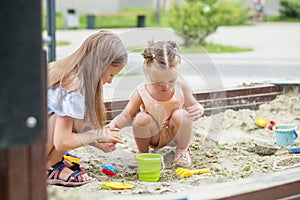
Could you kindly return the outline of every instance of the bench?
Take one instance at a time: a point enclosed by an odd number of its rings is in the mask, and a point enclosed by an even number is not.
[[[121,12],[117,13],[107,13],[89,14],[87,16],[87,28],[90,29],[95,29],[95,18],[98,16],[103,16],[107,17],[108,16],[115,17],[132,16],[136,16],[137,18],[137,27],[145,27],[145,23],[146,15],[143,13],[124,13]]]

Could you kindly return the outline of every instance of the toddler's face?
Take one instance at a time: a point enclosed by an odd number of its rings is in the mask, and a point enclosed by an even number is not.
[[[153,66],[146,70],[146,75],[148,79],[149,82],[157,86],[163,91],[171,90],[173,89],[177,79],[177,71],[174,69],[160,69],[156,67]]]

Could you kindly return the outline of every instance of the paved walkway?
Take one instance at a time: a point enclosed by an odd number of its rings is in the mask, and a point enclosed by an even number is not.
[[[298,69],[300,66],[300,23],[258,23],[252,26],[219,27],[216,33],[210,35],[206,41],[219,44],[243,47],[249,47],[254,49],[253,51],[240,53],[226,53],[194,54],[184,55],[186,63],[195,63],[208,68],[201,68],[200,71],[211,70],[203,75],[210,78],[206,79],[213,80],[218,75],[222,85],[224,88],[239,85],[243,83],[248,83],[268,81],[275,79],[288,79],[300,83],[300,73]],[[152,38],[156,41],[161,40],[174,40],[181,44],[182,40],[172,29],[154,28],[135,28],[133,29],[110,29],[114,32],[119,35],[127,47],[144,48],[148,40]],[[140,76],[123,76],[121,83],[117,82],[120,77],[115,79],[111,85],[105,86],[106,90],[104,97],[108,99],[117,97],[122,98],[126,98],[135,85],[144,80],[141,68],[143,60],[139,53],[130,53],[128,66],[125,72],[133,72],[138,69],[141,71]],[[62,40],[71,41],[70,45],[57,47],[57,59],[65,57],[77,49],[86,38],[98,30],[58,30],[56,36],[57,41]],[[203,78],[199,72],[195,73],[191,67],[182,67],[183,74],[187,74],[189,83],[194,90],[200,89],[206,87],[210,90],[216,86],[207,86],[208,82],[198,82]],[[119,88],[116,93],[116,87]],[[202,87],[200,85],[207,85]]]
[[[239,54],[230,54],[235,56],[246,57],[274,58],[279,59],[300,59],[300,23],[259,23],[253,26],[220,27],[218,28],[217,32],[210,35],[206,40],[219,44],[230,45],[242,47],[250,47],[254,49],[252,52]],[[145,45],[148,39],[155,38],[182,41],[171,29],[153,28],[140,28],[136,29],[109,29],[120,35],[127,45]],[[57,47],[57,59],[64,57],[76,49],[84,40],[87,37],[93,33],[97,32],[97,30],[91,30],[87,29],[85,30],[57,30],[56,39],[70,41],[70,45]],[[229,54],[211,54],[212,58],[217,57],[229,56]]]

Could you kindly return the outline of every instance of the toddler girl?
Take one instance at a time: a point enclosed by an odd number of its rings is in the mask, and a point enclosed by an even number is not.
[[[184,166],[191,166],[191,153],[189,148],[189,144],[192,136],[192,122],[198,119],[203,115],[204,109],[195,99],[190,88],[185,83],[178,81],[178,72],[181,59],[178,53],[178,47],[176,43],[171,41],[165,42],[156,42],[150,41],[147,47],[142,54],[144,58],[144,72],[148,83],[140,85],[133,93],[123,112],[113,119],[108,126],[111,128],[121,128],[127,125],[133,120],[133,132],[138,151],[137,153],[148,153],[149,147],[155,149],[161,148],[165,146],[176,146],[174,162],[172,163]]]

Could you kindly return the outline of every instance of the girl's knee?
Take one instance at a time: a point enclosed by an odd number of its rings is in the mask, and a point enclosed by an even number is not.
[[[151,121],[151,116],[148,114],[144,112],[139,112],[135,117],[133,122],[133,126],[144,127],[150,125]]]

